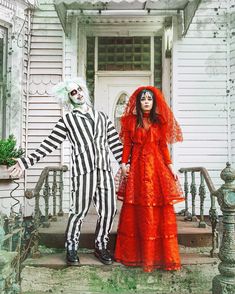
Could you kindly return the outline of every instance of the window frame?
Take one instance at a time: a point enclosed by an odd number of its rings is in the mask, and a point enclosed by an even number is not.
[[[0,112],[2,117],[0,123],[0,138],[6,138],[7,132],[7,81],[7,74],[8,54],[8,28],[1,25],[0,26],[0,38],[3,39],[3,44],[2,56],[0,56],[1,59],[2,57],[2,76],[0,73]]]

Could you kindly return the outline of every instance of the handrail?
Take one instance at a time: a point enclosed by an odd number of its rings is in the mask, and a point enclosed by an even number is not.
[[[218,247],[218,233],[216,228],[218,221],[218,215],[216,210],[215,199],[215,194],[214,196],[216,190],[211,178],[206,168],[202,167],[187,167],[181,168],[179,170],[180,173],[184,173],[185,176],[184,181],[185,203],[185,208],[183,211],[186,219],[194,220],[198,220],[195,213],[195,200],[197,192],[196,191],[195,172],[200,172],[200,184],[199,188],[200,204],[200,218],[199,227],[203,228],[207,226],[204,220],[204,202],[206,195],[204,179],[206,183],[210,193],[211,205],[209,212],[209,217],[211,222],[212,230],[212,248],[210,253],[213,258],[215,249]],[[191,172],[192,177],[192,181],[190,187],[190,191],[192,198],[192,215],[189,211],[188,206],[188,195],[189,189],[187,173]]]
[[[202,173],[205,180],[207,184],[208,190],[209,188],[210,193],[212,193],[216,191],[216,189],[208,172],[206,168],[202,167],[190,167],[188,168],[181,168],[180,167],[179,172],[183,173],[184,172],[200,172]]]
[[[54,166],[49,166],[44,168],[34,189],[35,190],[30,189],[26,189],[25,193],[25,197],[28,199],[31,199],[41,191],[43,184],[47,176],[50,171],[60,171],[64,172],[68,171],[68,167],[67,165],[64,165],[56,167]]]
[[[63,216],[62,204],[63,192],[63,180],[62,176],[63,172],[69,171],[66,165],[56,167],[54,166],[48,166],[44,168],[34,189],[33,190],[29,189],[25,190],[25,198],[30,199],[35,198],[35,203],[34,224],[35,228],[34,233],[33,257],[40,257],[40,252],[38,248],[39,244],[39,228],[41,224],[41,214],[39,202],[40,197],[44,198],[45,207],[44,208],[44,216],[43,227],[50,227],[49,216],[49,199],[51,194],[50,192],[52,189],[53,205],[53,215],[51,220],[56,222],[57,216]],[[56,197],[57,189],[57,184],[56,175],[58,171],[60,175],[59,186],[59,210],[56,214],[56,209],[57,205],[56,203],[57,195]],[[53,172],[53,184],[51,190],[49,183],[50,172]],[[40,195],[40,191],[43,191],[42,195]]]

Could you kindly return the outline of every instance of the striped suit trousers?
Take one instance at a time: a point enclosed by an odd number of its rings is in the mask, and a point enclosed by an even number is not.
[[[95,245],[99,248],[106,248],[109,238],[109,234],[113,224],[113,220],[116,213],[115,187],[112,173],[106,170],[102,170],[98,168],[87,174],[79,175],[78,177],[72,178],[72,183],[73,189],[72,191],[70,212],[66,232],[66,246],[68,250],[77,250],[79,245],[79,239],[83,221],[89,209],[91,203],[92,201],[97,211],[98,216],[95,233]]]

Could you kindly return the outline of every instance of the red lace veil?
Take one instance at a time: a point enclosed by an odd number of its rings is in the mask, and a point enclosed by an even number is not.
[[[129,99],[127,105],[121,118],[121,128],[120,137],[123,138],[124,130],[126,130],[128,122],[130,117],[136,116],[136,99],[139,93],[144,90],[149,90],[153,93],[156,100],[156,110],[158,117],[160,121],[162,132],[164,134],[166,142],[171,144],[172,143],[183,141],[182,131],[171,110],[167,104],[161,91],[155,87],[151,86],[142,86],[135,90]]]

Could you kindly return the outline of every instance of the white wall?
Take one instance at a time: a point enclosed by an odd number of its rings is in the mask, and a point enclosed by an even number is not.
[[[63,77],[63,70],[64,34],[56,12],[52,0],[42,0],[38,9],[34,11],[32,22],[32,33],[30,59],[30,74],[29,87],[28,110],[28,114],[27,135],[26,139],[27,143],[27,154],[35,150],[40,144],[45,137],[49,135],[52,129],[62,114],[62,110],[52,95],[52,89]],[[62,147],[54,152],[26,171],[26,181],[25,185],[27,189],[33,189],[35,186],[44,167],[49,166],[58,166],[64,163]],[[31,214],[34,207],[34,200],[26,200],[26,215]],[[69,189],[68,184],[64,188],[67,193]]]
[[[226,94],[229,87],[228,75],[229,77],[229,64],[227,59],[229,47],[229,43],[227,39],[230,33],[227,26],[227,14],[228,12],[227,1],[207,1],[203,0],[198,9],[193,20],[186,37],[176,42],[174,46],[173,55],[174,72],[173,77],[175,86],[173,95],[174,107],[174,111],[182,127],[185,141],[174,148],[175,162],[178,168],[183,167],[202,166],[208,169],[210,175],[216,187],[218,187],[223,183],[219,176],[222,169],[226,166],[226,162],[230,160],[229,154],[231,150],[230,145],[229,95]],[[210,204],[209,195],[208,194],[206,200],[207,214]]]

